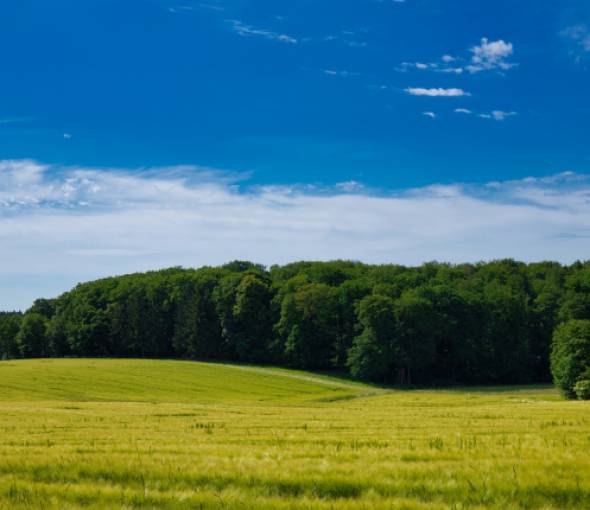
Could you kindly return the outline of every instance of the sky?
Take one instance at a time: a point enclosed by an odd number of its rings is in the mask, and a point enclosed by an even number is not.
[[[590,244],[590,2],[583,0],[352,0],[125,0],[23,0],[0,3],[0,44],[3,49],[0,79],[0,309],[26,309],[36,297],[53,297],[82,281],[115,274],[182,265],[190,268],[245,258],[266,265],[301,260],[355,259],[373,263],[419,264],[425,261],[471,262],[508,257],[529,261],[553,259],[566,263],[589,257]]]

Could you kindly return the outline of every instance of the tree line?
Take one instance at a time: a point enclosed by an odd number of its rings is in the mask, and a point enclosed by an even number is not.
[[[193,269],[175,268],[108,278],[81,284],[54,299],[38,299],[26,312],[0,313],[0,358],[30,357],[103,356],[161,358],[165,357],[275,364],[313,370],[336,369],[363,380],[402,384],[501,384],[551,381],[551,376],[568,396],[575,396],[574,386],[590,377],[590,262],[562,266],[554,261],[527,264],[507,259],[485,263],[452,265],[432,262],[414,268],[397,265],[369,265],[352,261],[301,262],[267,268],[250,262],[235,261],[222,266]]]

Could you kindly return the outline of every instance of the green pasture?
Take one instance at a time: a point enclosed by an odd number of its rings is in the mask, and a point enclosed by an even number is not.
[[[176,361],[57,359],[0,362],[0,509],[110,509],[114,508],[213,509],[586,509],[590,508],[590,402],[565,401],[550,387],[470,388],[446,390],[393,390],[355,383],[344,379],[280,369]]]

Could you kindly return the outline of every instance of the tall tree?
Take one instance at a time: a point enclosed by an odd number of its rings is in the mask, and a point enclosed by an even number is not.
[[[272,295],[269,285],[258,276],[252,274],[248,274],[242,278],[236,289],[236,296],[233,311],[235,326],[235,350],[239,359],[245,361],[270,361],[273,357],[270,349],[273,324],[271,306]]]
[[[204,272],[189,278],[183,278],[178,283],[179,287],[177,291],[176,317],[173,340],[173,345],[178,355],[202,359],[220,359],[224,355],[221,323],[216,310],[213,294],[218,281],[217,275]]]
[[[14,358],[21,355],[17,340],[17,336],[21,326],[22,318],[22,314],[15,312],[0,312],[0,359]]]
[[[335,289],[325,284],[308,284],[285,297],[282,304],[281,319],[278,325],[278,330],[284,340],[284,351],[288,362],[297,367],[310,369],[329,368],[334,354],[334,347],[337,334],[336,321]]]
[[[382,382],[393,378],[392,372],[396,354],[394,346],[396,334],[395,303],[390,297],[376,295],[370,295],[362,299],[358,304],[358,319],[363,331],[355,339],[348,356],[347,364],[353,376],[362,379]]]
[[[50,355],[49,348],[49,344],[47,334],[47,326],[48,322],[46,317],[38,313],[32,312],[25,314],[22,320],[19,331],[16,337],[16,341],[20,351],[24,357],[46,357]]]

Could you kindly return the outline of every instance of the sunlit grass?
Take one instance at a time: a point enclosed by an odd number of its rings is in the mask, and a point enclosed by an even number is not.
[[[170,361],[106,360],[33,360],[0,362],[0,509],[40,508],[53,509],[86,508],[255,509],[427,509],[590,508],[590,403],[562,401],[552,388],[469,389],[446,391],[390,391],[332,378],[294,371]]]

